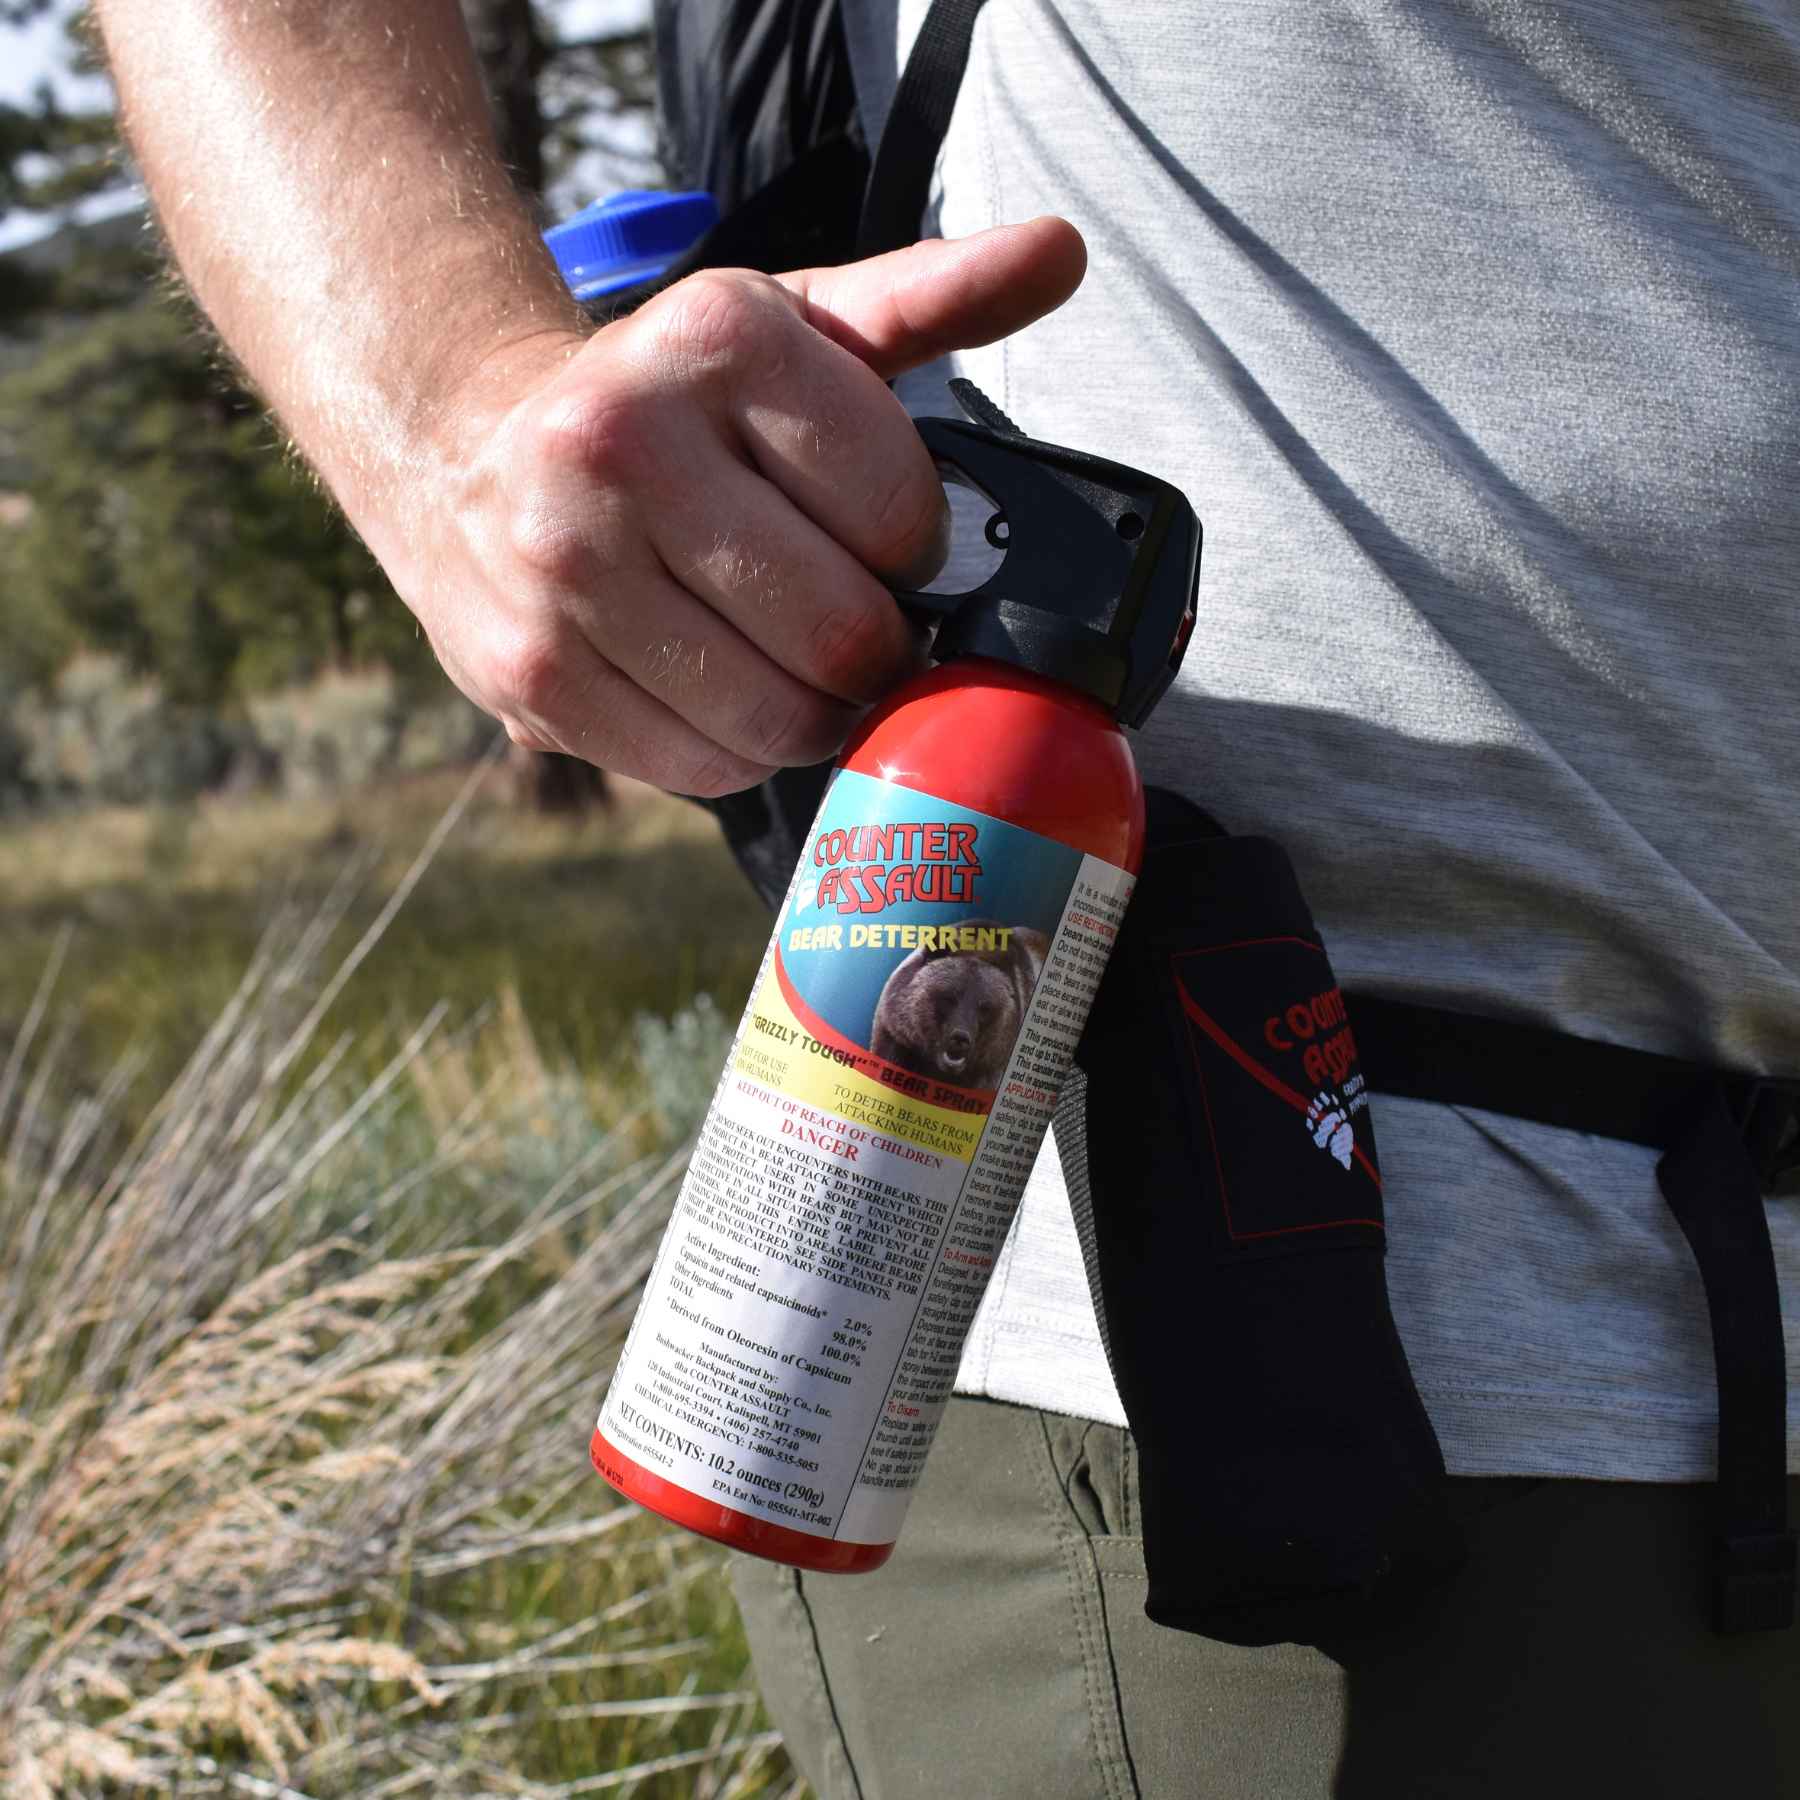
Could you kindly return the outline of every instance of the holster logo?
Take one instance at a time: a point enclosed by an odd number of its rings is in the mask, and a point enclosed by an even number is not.
[[[1228,1236],[1235,1244],[1326,1230],[1382,1231],[1379,1199],[1381,1180],[1368,1113],[1369,1101],[1345,1002],[1320,944],[1294,934],[1180,947],[1169,956],[1174,998],[1185,1021],[1195,1121],[1204,1132]]]
[[[1319,1088],[1343,1084],[1358,1060],[1341,989],[1335,986],[1267,1017],[1263,1030],[1264,1041],[1276,1052],[1300,1051],[1302,1067],[1310,1084]]]
[[[811,862],[823,871],[815,889],[814,905],[844,913],[875,914],[894,904],[911,901],[963,905],[974,903],[982,865],[975,849],[980,827],[970,823],[923,822],[863,825],[821,832],[812,849]]]
[[[1329,1152],[1347,1172],[1351,1167],[1356,1148],[1354,1129],[1350,1116],[1357,1108],[1355,1101],[1358,1095],[1347,1104],[1334,1092],[1322,1090],[1307,1107],[1306,1125],[1316,1147]]]

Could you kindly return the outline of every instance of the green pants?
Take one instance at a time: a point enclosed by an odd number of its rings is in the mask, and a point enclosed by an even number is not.
[[[1190,1800],[1420,1800],[1693,1797],[1758,1800],[1800,1795],[1800,1631],[1720,1640],[1703,1623],[1704,1489],[1566,1481],[1468,1480],[1453,1484],[1474,1547],[1471,1570],[1408,1627],[1334,1656],[1290,1645],[1243,1650],[1147,1622],[1133,1455],[1125,1432],[996,1402],[953,1401],[894,1558],[873,1576],[816,1576],[737,1556],[733,1573],[764,1692],[799,1764],[824,1800]]]

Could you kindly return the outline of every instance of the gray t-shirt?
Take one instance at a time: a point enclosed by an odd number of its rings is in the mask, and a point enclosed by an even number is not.
[[[1200,621],[1181,679],[1135,747],[1146,778],[1187,792],[1235,830],[1271,833],[1288,847],[1344,983],[1750,1069],[1800,1071],[1800,268],[1800,6],[1667,0],[1133,0],[991,0],[946,144],[932,226],[950,235],[1057,211],[1087,237],[1090,274],[1068,306],[1005,343],[955,360],[1030,432],[1151,469],[1183,486],[1206,523]],[[1653,1182],[1653,1152],[1486,1114],[1376,1098],[1396,1315],[1453,1470],[1693,1480],[1711,1471],[1715,1401],[1704,1299],[1687,1249]],[[1055,1156],[1043,1157],[962,1366],[962,1389],[1120,1422]],[[860,105],[878,129],[925,0],[848,7]],[[1770,1205],[1789,1327],[1790,1392],[1800,1398],[1800,1201]],[[947,412],[940,367],[904,385],[915,412]]]

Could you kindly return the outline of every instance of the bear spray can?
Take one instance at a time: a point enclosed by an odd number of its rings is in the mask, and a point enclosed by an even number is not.
[[[971,421],[918,422],[946,478],[973,488],[995,507],[987,537],[1005,556],[983,585],[965,595],[898,594],[903,605],[940,615],[932,669],[873,711],[846,747],[811,829],[591,1441],[593,1465],[619,1491],[679,1524],[743,1550],[813,1570],[863,1572],[887,1560],[958,1368],[962,1347],[1044,1135],[1133,882],[1143,840],[1143,793],[1121,724],[1140,725],[1172,679],[1193,624],[1201,532],[1191,507],[1169,484],[1111,462],[1027,439],[968,382],[951,387]]]

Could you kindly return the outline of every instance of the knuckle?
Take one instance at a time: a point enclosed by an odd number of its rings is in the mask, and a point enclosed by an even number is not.
[[[924,472],[910,466],[902,468],[873,498],[869,509],[871,549],[878,567],[885,571],[904,570],[926,562],[941,534],[945,501],[941,484],[928,464]]]
[[[641,660],[642,677],[647,688],[663,697],[695,698],[701,694],[707,681],[707,645],[674,634],[653,639],[645,646]]]
[[[709,752],[697,755],[669,781],[670,790],[700,798],[716,798],[755,786],[771,772],[766,766],[750,761],[720,746],[713,746]]]
[[[517,567],[525,574],[555,589],[578,587],[592,572],[593,552],[584,534],[573,522],[542,507],[527,505],[517,508],[506,521],[507,550]]]
[[[553,747],[544,740],[542,736],[520,721],[506,717],[502,722],[507,739],[518,751],[538,753],[550,751]]]
[[[756,542],[748,532],[720,533],[708,549],[696,555],[690,564],[676,571],[681,578],[700,582],[730,597],[756,615],[772,615],[784,609],[793,583],[793,564],[781,556],[778,549]]]
[[[531,424],[528,457],[532,464],[552,474],[606,475],[633,467],[655,443],[654,396],[634,386],[561,393],[543,407]]]
[[[656,304],[655,322],[662,347],[686,363],[706,368],[727,367],[741,363],[768,333],[776,313],[787,313],[773,280],[748,270],[701,271],[672,287]]]
[[[840,608],[823,616],[813,628],[809,660],[811,677],[824,691],[844,697],[872,698],[884,686],[892,661],[887,630],[877,609],[873,605]]]
[[[779,766],[794,766],[819,760],[835,749],[846,733],[838,728],[837,709],[804,693],[777,694],[768,692],[758,697],[748,710],[737,738],[743,750],[758,761]]]
[[[562,634],[552,631],[536,631],[523,634],[496,653],[494,675],[509,712],[519,712],[533,718],[550,720],[557,714],[566,689],[570,659]]]

